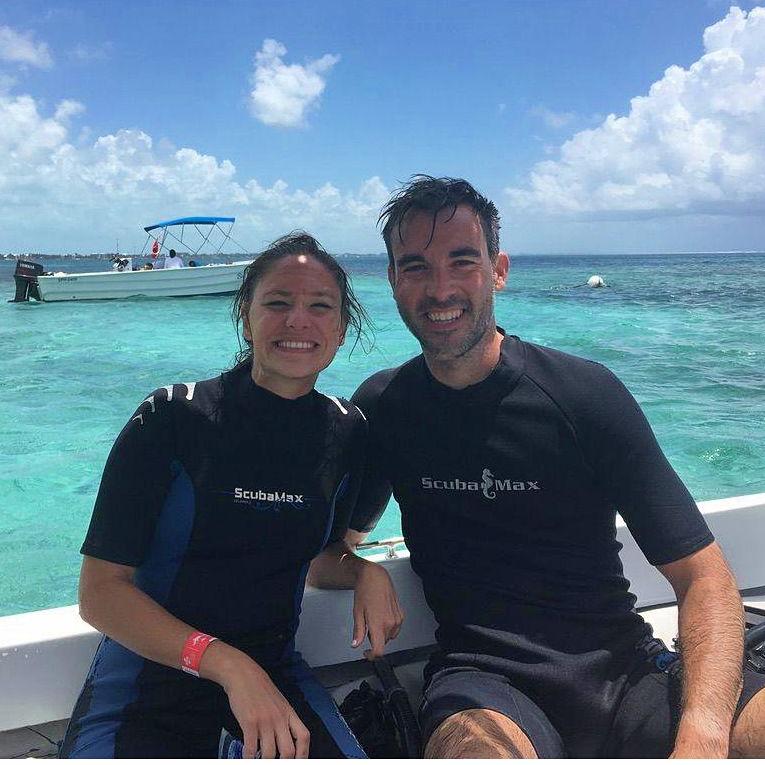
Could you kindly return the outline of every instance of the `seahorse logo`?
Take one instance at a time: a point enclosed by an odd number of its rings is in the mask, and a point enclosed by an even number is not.
[[[482,474],[481,487],[484,496],[489,499],[494,499],[496,496],[496,491],[490,491],[495,482],[494,481],[492,472],[488,469],[483,469]]]

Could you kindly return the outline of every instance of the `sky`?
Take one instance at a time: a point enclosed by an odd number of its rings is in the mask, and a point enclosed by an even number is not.
[[[236,216],[235,239],[254,252],[283,233],[300,228],[315,234],[332,253],[384,251],[375,219],[391,192],[416,173],[466,178],[498,205],[502,218],[502,247],[512,253],[688,252],[765,249],[765,9],[747,1],[735,6],[716,0],[491,0],[343,0],[186,0],[74,1],[4,0],[0,5],[0,252],[92,252],[141,250],[144,225],[187,215]]]

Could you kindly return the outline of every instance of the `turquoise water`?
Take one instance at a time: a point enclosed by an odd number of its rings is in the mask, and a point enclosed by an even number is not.
[[[230,365],[236,345],[226,297],[50,304],[0,304],[0,596],[0,615],[75,603],[81,545],[104,462],[116,434],[145,394],[160,385],[211,377]],[[620,376],[644,408],[667,455],[698,501],[765,491],[765,255],[712,255],[515,257],[507,290],[497,298],[499,324],[525,339],[603,362]],[[376,345],[371,353],[342,351],[318,383],[321,390],[346,396],[372,371],[401,363],[418,349],[398,318],[385,277],[386,260],[379,256],[348,256],[343,260],[352,274],[358,294],[376,322]],[[103,261],[42,259],[49,270],[103,270]],[[390,505],[374,536],[392,536],[401,532],[396,506]],[[0,261],[0,294],[11,298],[13,261]],[[610,289],[573,288],[595,272],[604,276]]]

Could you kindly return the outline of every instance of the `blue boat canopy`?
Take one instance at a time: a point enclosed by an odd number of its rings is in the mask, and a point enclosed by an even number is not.
[[[219,217],[215,216],[209,217],[201,217],[197,216],[193,217],[180,218],[151,225],[144,228],[147,233],[159,228],[165,228],[173,226],[188,224],[214,225],[218,223],[235,223],[235,217]]]

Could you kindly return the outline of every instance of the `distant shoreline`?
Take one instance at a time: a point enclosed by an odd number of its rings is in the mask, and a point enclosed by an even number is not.
[[[761,256],[765,255],[765,251],[757,250],[726,250],[724,251],[690,251],[654,252],[510,252],[511,258],[538,257],[573,257],[651,257],[684,256],[741,255],[754,255]],[[0,253],[0,260],[31,259],[79,260],[83,259],[100,260],[111,260],[117,253]],[[220,253],[213,255],[198,255],[202,258],[209,257],[221,260],[234,258],[241,259],[249,256],[256,257],[257,253]],[[374,258],[387,259],[387,253],[341,253],[336,256],[340,258]],[[123,257],[150,257],[144,253],[119,253]],[[189,253],[179,253],[184,256]]]

